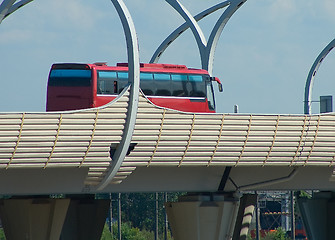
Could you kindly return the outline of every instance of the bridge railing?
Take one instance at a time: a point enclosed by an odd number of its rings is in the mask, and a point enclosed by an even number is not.
[[[246,166],[308,166],[312,165],[325,166],[333,166],[335,157],[335,114],[309,115],[262,115],[240,114],[203,114],[185,113],[158,107],[150,103],[142,94],[140,98],[135,128],[131,142],[134,148],[130,149],[113,179],[112,183],[119,183],[133,172],[137,167],[166,166],[182,167],[197,166],[233,166],[237,167]],[[120,142],[124,127],[128,103],[128,91],[119,99],[101,108],[55,113],[0,113],[0,168],[6,169],[19,168],[89,168],[86,185],[98,185],[112,166],[111,150]]]

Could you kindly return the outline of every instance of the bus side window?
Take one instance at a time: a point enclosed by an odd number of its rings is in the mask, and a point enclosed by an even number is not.
[[[156,87],[155,95],[158,96],[171,96],[171,87],[170,74],[162,73],[155,73],[154,76]]]
[[[97,90],[97,94],[103,94],[106,90],[105,81],[103,80],[99,80],[97,86],[98,84]]]
[[[189,95],[188,93],[187,86],[187,79],[188,81],[187,75],[183,74],[171,74],[172,84],[172,95],[175,96],[181,97],[185,97]]]
[[[128,82],[128,72],[117,72],[118,77],[117,92],[118,94],[122,92],[123,89],[127,86]]]
[[[190,98],[191,97],[206,97],[205,86],[205,82],[202,75],[189,75],[189,80],[191,84]]]
[[[145,95],[154,95],[155,86],[154,85],[153,78],[153,74],[151,73],[141,72],[140,75],[140,87]]]
[[[118,84],[117,83],[119,82],[115,81],[114,82],[114,93],[117,93],[118,91]]]
[[[114,81],[117,79],[116,72],[110,71],[98,71],[97,89],[97,93],[100,94],[113,94],[115,93],[114,88]]]

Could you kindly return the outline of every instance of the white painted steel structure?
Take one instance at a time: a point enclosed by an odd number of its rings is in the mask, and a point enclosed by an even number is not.
[[[34,0],[23,0],[19,1],[15,0],[4,0],[0,5],[0,22],[1,24],[2,20],[14,12],[21,7],[33,1]]]
[[[138,107],[140,79],[140,70],[139,51],[138,46],[137,37],[134,24],[130,14],[128,10],[123,1],[116,0],[112,0],[121,20],[126,38],[128,59],[128,76],[130,84],[130,89],[129,104],[127,110],[127,116],[121,141],[117,146],[116,150],[113,156],[114,160],[111,167],[109,169],[108,173],[104,176],[104,180],[100,184],[98,189],[103,190],[116,174],[128,150],[134,129],[135,125],[137,111]]]
[[[307,114],[311,114],[312,112],[312,90],[316,74],[321,64],[327,55],[332,51],[335,46],[335,39],[333,39],[321,52],[316,59],[313,64],[309,72],[306,83],[305,89],[304,108],[304,113]]]
[[[200,55],[201,60],[202,68],[207,70],[211,76],[212,75],[214,59],[214,55],[216,48],[218,40],[226,24],[230,18],[247,0],[225,1],[214,6],[200,13],[193,17],[181,3],[177,0],[165,0],[185,19],[185,23],[183,24],[170,34],[161,44],[157,49],[153,55],[150,61],[152,63],[156,63],[167,48],[171,43],[175,40],[185,31],[190,27],[196,40],[198,47]],[[207,42],[205,37],[200,27],[197,23],[199,21],[205,17],[224,7],[227,7],[218,20],[213,28],[211,33]]]

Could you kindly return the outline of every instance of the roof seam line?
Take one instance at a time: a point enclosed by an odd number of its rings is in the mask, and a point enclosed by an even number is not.
[[[183,154],[182,158],[179,163],[178,167],[181,167],[181,165],[188,151],[191,141],[193,133],[195,122],[195,118],[196,114],[193,114],[192,126],[191,127],[189,138],[188,143],[185,150],[184,155]]]
[[[207,165],[207,167],[209,167],[217,151],[221,138],[224,124],[225,115],[223,113],[222,117],[220,130],[217,142],[214,150],[210,160],[209,161]]]
[[[84,156],[81,163],[80,162],[79,168],[81,168],[86,159],[87,156],[91,147],[95,133],[98,117],[99,113],[99,109],[97,109],[96,114],[95,121],[93,127],[91,138],[88,146]]]
[[[246,139],[245,139],[243,147],[238,158],[238,159],[235,164],[235,168],[239,163],[241,158],[245,150],[247,144],[251,129],[252,119],[252,115],[250,115],[249,122],[248,130],[247,132]]]
[[[154,157],[157,150],[158,146],[160,142],[161,137],[164,124],[165,118],[166,108],[164,108],[162,119],[162,120],[161,124],[158,138],[156,144],[154,151],[147,165],[148,168],[151,163]]]
[[[51,151],[48,159],[46,163],[45,164],[44,169],[45,169],[50,161],[55,149],[56,145],[57,144],[60,131],[61,126],[62,124],[63,114],[60,114],[59,123],[58,122],[58,127],[55,140],[53,146],[52,151]]]

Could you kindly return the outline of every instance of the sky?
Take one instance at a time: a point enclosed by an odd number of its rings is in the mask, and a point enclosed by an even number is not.
[[[236,103],[239,107],[239,113],[266,114],[303,114],[304,91],[307,75],[315,59],[328,43],[335,39],[335,0],[249,0],[231,17],[223,31],[216,49],[213,74],[222,80],[225,92],[219,93],[216,88],[216,98],[217,112],[232,113]],[[57,62],[78,62],[83,63],[106,62],[110,65],[127,61],[127,54],[124,33],[118,16],[110,0],[35,0],[4,19],[0,26],[0,112],[45,112],[47,78],[51,65]],[[158,46],[168,35],[184,21],[171,6],[162,0],[124,0],[134,20],[139,43],[141,62],[148,62]],[[200,68],[200,57],[196,42],[189,29],[169,47],[160,59],[160,63],[184,64],[190,67]],[[335,95],[335,49],[326,57],[317,73],[313,89],[313,100],[318,101],[320,95]],[[179,0],[183,5],[194,15],[220,2],[216,0]],[[207,39],[215,23],[225,9],[222,9],[198,22]],[[312,106],[312,113],[319,113],[319,106],[316,101]]]

